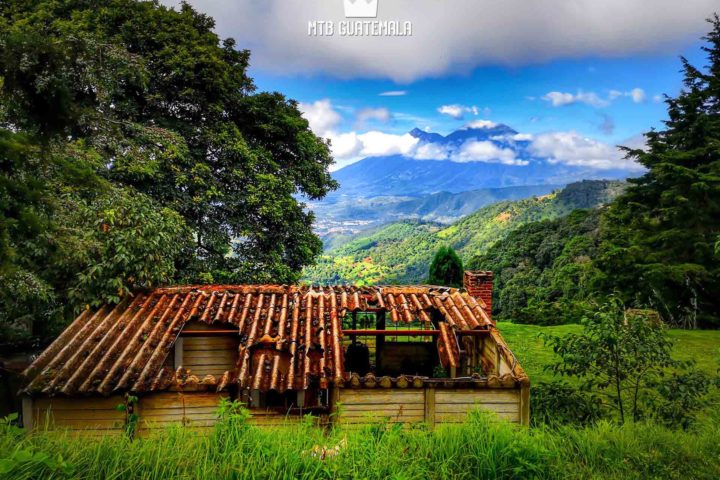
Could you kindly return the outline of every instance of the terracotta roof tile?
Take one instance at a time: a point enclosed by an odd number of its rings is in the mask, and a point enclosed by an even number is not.
[[[280,391],[305,389],[315,380],[322,387],[330,383],[342,383],[345,378],[342,347],[342,319],[348,311],[386,311],[388,320],[397,323],[407,323],[417,320],[430,325],[433,310],[437,310],[442,318],[439,349],[444,363],[457,365],[459,350],[453,330],[489,329],[493,322],[482,307],[470,294],[460,290],[436,286],[332,287],[266,285],[213,285],[164,288],[138,294],[114,307],[105,306],[95,311],[85,310],[25,372],[29,380],[24,392],[52,394],[98,393],[105,395],[120,391],[141,392],[166,389],[175,382],[188,382],[185,373],[162,366],[184,326],[191,321],[234,325],[238,328],[240,347],[236,369],[214,380],[218,389],[235,382],[242,388],[272,389]],[[194,383],[209,384],[212,379],[193,379]]]

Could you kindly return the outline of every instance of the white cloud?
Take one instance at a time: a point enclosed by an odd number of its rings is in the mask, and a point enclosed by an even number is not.
[[[408,92],[405,90],[395,90],[393,91],[388,91],[382,92],[377,95],[381,96],[403,96],[407,95]]]
[[[409,134],[398,135],[385,133],[378,131],[372,131],[357,135],[362,144],[362,148],[360,152],[360,156],[380,156],[400,154],[403,155],[410,155],[420,141]]]
[[[303,116],[308,120],[310,127],[316,135],[325,136],[341,122],[342,118],[338,112],[333,107],[329,99],[323,99],[310,103],[299,103],[299,108]]]
[[[655,103],[659,103],[663,101],[663,96],[659,94],[653,96],[653,102]]]
[[[515,135],[511,138],[515,141],[532,141],[534,137],[532,134],[524,133],[519,133]]]
[[[449,158],[450,152],[446,146],[432,143],[425,143],[418,146],[413,155],[416,160],[445,160]]]
[[[459,152],[453,157],[454,161],[463,162],[471,162],[476,161],[488,163],[500,163],[510,165],[528,165],[527,161],[516,158],[516,154],[514,150],[506,148],[501,148],[492,142],[488,141],[479,141],[471,140],[464,143],[460,148]]]
[[[542,99],[551,103],[555,107],[565,106],[577,103],[582,103],[590,105],[594,107],[605,107],[610,103],[606,100],[602,99],[594,92],[586,92],[580,91],[576,94],[555,91],[551,91],[543,96]]]
[[[488,129],[496,127],[498,123],[487,120],[474,120],[465,125],[464,129],[479,129],[488,128]]]
[[[572,166],[582,166],[606,170],[620,168],[639,170],[639,165],[633,161],[624,159],[624,155],[618,148],[579,134],[573,131],[553,132],[536,135],[529,148],[530,152],[535,156],[548,158],[550,163],[560,163]]]
[[[640,103],[644,102],[646,98],[646,94],[643,89],[639,88],[633,88],[629,93],[629,95],[632,99],[634,103]]]
[[[386,108],[364,108],[358,112],[356,118],[359,125],[364,125],[368,121],[373,120],[378,121],[383,123],[387,123],[391,119],[391,115],[390,111]]]
[[[342,1],[312,0],[189,0],[197,9],[214,17],[221,35],[236,37],[239,48],[251,48],[253,67],[275,72],[307,74],[321,72],[340,77],[384,77],[407,83],[420,78],[470,70],[479,65],[511,65],[536,64],[559,58],[608,57],[653,52],[677,52],[706,31],[705,17],[717,8],[717,0],[620,0],[580,0],[568,1],[546,0],[509,0],[501,2],[481,2],[477,0],[453,0],[450,8],[447,2],[433,0],[380,0],[378,20],[407,20],[413,23],[412,37],[344,37],[337,35],[321,37],[308,36],[308,22],[320,20],[345,21]],[[180,0],[162,0],[167,5],[179,5]]]
[[[476,116],[479,114],[479,109],[475,106],[467,106],[456,104],[450,105],[443,105],[438,107],[437,111],[441,114],[449,116],[455,119],[463,119],[466,113],[471,113]]]

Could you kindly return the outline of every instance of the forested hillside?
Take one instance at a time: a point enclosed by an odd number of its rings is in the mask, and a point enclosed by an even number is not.
[[[577,209],[592,208],[606,204],[623,191],[625,183],[616,181],[585,181],[569,185],[561,190],[548,195],[515,201],[505,201],[492,204],[449,226],[418,222],[402,222],[389,225],[358,237],[325,253],[316,266],[307,268],[304,275],[306,281],[324,283],[416,283],[426,281],[428,267],[436,250],[443,245],[452,246],[465,262],[484,253],[518,227],[527,223],[558,218]]]
[[[597,256],[600,240],[600,208],[573,211],[566,216],[551,220],[528,223],[510,232],[502,242],[498,242],[485,252],[469,261],[466,266],[471,269],[482,268],[495,272],[495,283],[493,311],[500,318],[509,318],[516,322],[545,325],[576,322],[582,315],[586,303],[596,295],[598,278],[601,274],[592,262]]]

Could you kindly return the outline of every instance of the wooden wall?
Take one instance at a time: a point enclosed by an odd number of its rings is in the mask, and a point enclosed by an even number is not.
[[[30,426],[39,429],[48,429],[59,428],[71,431],[83,431],[93,435],[119,434],[124,431],[125,419],[125,412],[117,409],[118,405],[126,403],[124,397],[120,396],[113,397],[53,398],[39,398],[32,401],[28,406],[30,412],[24,410],[25,422],[30,415]]]
[[[226,371],[233,371],[236,367],[238,353],[239,341],[237,337],[225,337],[221,336],[213,337],[209,336],[207,337],[186,337],[182,339],[182,366],[190,370],[192,374],[202,378],[209,374],[219,378]]]
[[[529,420],[529,406],[520,389],[439,389],[432,388],[414,389],[340,389],[338,395],[339,407],[338,422],[342,425],[352,425],[373,423],[383,418],[392,423],[413,423],[424,422],[432,425],[448,423],[461,423],[466,417],[468,412],[478,408],[495,412],[499,417],[515,423],[527,424]]]
[[[520,424],[520,391],[515,389],[460,389],[454,390],[436,389],[434,393],[435,423],[463,423],[469,411],[478,408],[496,413],[499,417]]]
[[[136,411],[139,416],[139,433],[141,434],[160,429],[172,424],[177,424],[198,429],[207,429],[213,427],[217,420],[216,415],[221,397],[227,397],[227,394],[215,393],[191,393],[167,392],[148,395],[140,398]]]
[[[340,403],[339,412],[337,419],[340,425],[364,424],[376,422],[384,418],[391,423],[416,423],[425,421],[425,394],[424,389],[340,389],[338,399]]]

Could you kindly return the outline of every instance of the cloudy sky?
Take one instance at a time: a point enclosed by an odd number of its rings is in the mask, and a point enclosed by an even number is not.
[[[607,168],[624,163],[613,147],[618,144],[638,144],[641,132],[660,126],[665,114],[662,94],[676,95],[681,86],[679,55],[684,55],[697,65],[704,64],[699,38],[709,29],[704,20],[719,6],[714,0],[378,0],[377,21],[412,21],[412,35],[394,37],[338,36],[337,27],[344,18],[343,0],[190,0],[195,8],[215,18],[220,36],[236,38],[239,47],[252,50],[252,73],[260,90],[278,90],[299,101],[315,132],[332,140],[338,167],[367,156],[415,151],[414,140],[406,134],[415,127],[444,134],[478,120],[508,124],[533,142],[533,148],[559,160]],[[332,36],[308,36],[308,21],[335,21],[336,30]],[[497,161],[509,160],[499,151]],[[474,157],[487,159],[490,151]],[[174,0],[164,0],[168,6],[179,3]]]

